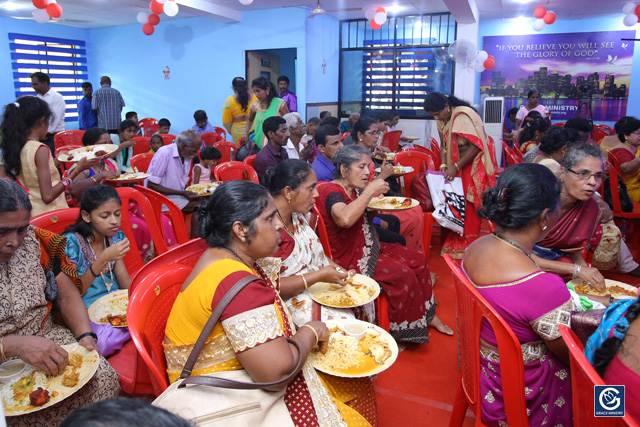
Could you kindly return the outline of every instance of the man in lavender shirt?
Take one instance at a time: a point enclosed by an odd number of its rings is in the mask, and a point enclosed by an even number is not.
[[[289,92],[288,88],[290,84],[290,79],[286,76],[280,76],[277,81],[280,93],[279,98],[283,99],[286,103],[289,109],[289,112],[297,112],[297,98],[295,94]]]
[[[161,147],[154,155],[149,166],[147,173],[151,175],[147,180],[146,184],[148,188],[166,196],[178,205],[183,212],[188,213],[193,212],[194,207],[199,204],[200,200],[197,193],[185,190],[189,179],[189,175],[192,165],[192,159],[197,152],[202,142],[200,136],[193,130],[187,130],[180,133],[176,138],[174,143]],[[191,238],[197,237],[198,220],[194,214],[191,224]]]

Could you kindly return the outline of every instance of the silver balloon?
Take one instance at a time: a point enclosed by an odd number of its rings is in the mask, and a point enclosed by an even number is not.
[[[370,21],[374,19],[376,13],[376,9],[374,8],[369,8],[365,11],[365,15],[366,19]]]
[[[533,29],[536,31],[541,31],[545,28],[546,24],[543,19],[536,19],[533,24]]]
[[[638,17],[634,13],[630,13],[624,17],[623,22],[625,26],[630,27],[634,26],[637,22],[638,24]]]
[[[474,70],[477,72],[481,72],[485,71],[485,66],[484,68],[483,62],[476,62],[475,67],[474,65]]]
[[[44,23],[48,22],[50,18],[46,10],[47,9],[37,9],[33,11],[32,15],[35,21],[39,23]]]
[[[175,1],[166,1],[164,5],[164,12],[167,16],[172,17],[177,15],[179,11],[179,7]]]
[[[148,22],[149,14],[145,12],[139,12],[136,17],[138,22],[143,25],[147,23]]]
[[[456,62],[460,64],[465,67],[471,64],[476,57],[478,53],[476,44],[469,40],[464,39],[460,39],[455,41],[448,48],[448,53],[451,58]]]
[[[387,21],[387,17],[386,13],[382,12],[377,12],[374,16],[374,20],[378,25],[382,25]]]
[[[480,52],[479,50],[477,57],[475,58],[477,62],[484,63],[484,61],[488,58],[488,54],[486,51],[482,50]]]
[[[629,3],[625,3],[622,9],[622,10],[625,15],[627,15],[631,13],[635,10],[636,5],[632,2],[627,2]]]

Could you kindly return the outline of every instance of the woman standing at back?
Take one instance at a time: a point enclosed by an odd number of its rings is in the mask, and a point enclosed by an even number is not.
[[[241,77],[235,77],[232,81],[232,87],[235,94],[229,96],[225,101],[223,108],[222,122],[227,131],[232,135],[233,142],[237,144],[244,134],[247,120],[249,117],[249,111],[250,103],[257,100],[249,90],[246,80]]]
[[[249,143],[249,132],[254,125],[254,135],[253,142],[261,149],[263,145],[263,141],[264,135],[262,125],[266,118],[276,116],[283,116],[289,112],[286,102],[281,99],[276,97],[277,92],[273,84],[263,77],[253,79],[251,88],[258,100],[251,103],[249,117],[246,124],[245,134],[242,138],[242,145]]]

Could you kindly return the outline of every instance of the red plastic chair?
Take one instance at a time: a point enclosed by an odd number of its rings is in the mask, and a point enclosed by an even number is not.
[[[433,232],[434,224],[434,219],[431,212],[423,212],[423,250],[425,257],[428,263],[430,253],[431,241]]]
[[[137,136],[132,138],[134,142],[135,140],[135,144],[133,148],[132,156],[149,153],[150,149],[150,137],[145,137]]]
[[[560,122],[552,124],[552,127],[564,127],[564,126],[566,122]]]
[[[607,157],[610,163],[622,177],[623,173],[621,167],[621,163],[615,154],[613,153],[609,150],[607,150],[608,157],[607,155]]]
[[[225,128],[215,126],[213,127],[216,133],[224,140],[228,139],[227,138],[227,133]]]
[[[591,133],[592,140],[599,144],[601,140],[607,136],[608,136],[608,134],[606,130],[594,128],[592,132]]]
[[[216,148],[222,153],[222,157],[219,161],[220,163],[234,161],[235,157],[238,147],[233,142],[227,141],[218,141],[212,145]]]
[[[206,132],[201,135],[201,139],[202,139],[204,145],[209,146],[213,146],[216,142],[224,140],[223,139],[218,133],[214,132]]]
[[[432,136],[430,139],[431,148],[430,148],[433,153],[436,154],[437,157],[441,159],[441,149],[439,144]]]
[[[169,145],[174,142],[174,141],[176,138],[176,136],[171,134],[160,134],[161,138],[162,137],[164,145]]]
[[[559,326],[561,335],[569,351],[572,386],[573,418],[574,427],[598,427],[631,426],[636,427],[639,425],[629,416],[612,418],[606,417],[594,417],[594,385],[604,385],[606,384],[583,354],[584,347],[573,331],[564,325]]]
[[[250,155],[245,158],[244,163],[246,163],[248,165],[253,167],[254,161],[255,163],[255,159],[257,156],[257,154],[252,154],[254,155]]]
[[[257,174],[253,167],[243,162],[235,161],[231,161],[217,165],[214,169],[214,176],[216,180],[220,184],[227,181],[238,180],[246,180],[259,183],[259,179]]]
[[[349,132],[346,132],[342,134],[341,141],[344,142],[351,134],[350,130]]]
[[[142,172],[147,173],[148,169],[154,154],[150,153],[142,153],[144,154],[139,154],[132,156],[131,161],[130,159],[131,168],[138,171],[138,172]]]
[[[152,118],[144,118],[138,122],[138,126],[143,130],[143,136],[147,137],[151,137],[155,133],[157,132],[159,128],[157,120]]]
[[[183,213],[177,205],[170,199],[168,197],[146,187],[139,185],[135,185],[134,188],[144,194],[150,202],[156,218],[157,223],[163,233],[166,242],[166,236],[162,228],[162,217],[163,215],[167,216],[170,220],[177,242],[172,242],[172,244],[181,244],[186,243],[189,239]],[[168,211],[162,212],[162,207],[164,206],[168,207]]]
[[[80,209],[76,207],[77,208],[70,208],[44,213],[30,219],[30,224],[57,234],[63,234],[66,230],[69,227],[75,223],[79,215]]]
[[[382,141],[382,145],[388,147],[391,152],[396,152],[398,149],[402,132],[401,130],[396,130],[394,131],[390,131],[384,134]]]
[[[320,242],[323,247],[325,255],[330,259],[333,259],[332,256],[330,247],[329,242],[328,235],[324,221],[320,214],[317,207],[314,205],[312,212],[316,217],[316,231]]]
[[[65,146],[83,146],[82,139],[85,132],[84,130],[69,130],[65,131],[59,132],[54,135],[54,145],[55,149]]]
[[[604,131],[606,135],[614,135],[615,131],[610,126],[603,124],[593,124],[594,130],[597,130]]]
[[[469,282],[455,261],[448,255],[443,256],[452,273],[454,284],[459,334],[459,342],[461,361],[461,369],[449,427],[462,426],[469,405],[476,416],[476,426],[485,425],[481,422],[482,416],[482,396],[480,392],[480,335],[482,320],[486,319],[490,324],[496,336],[499,350],[502,386],[507,422],[510,427],[529,427],[525,397],[524,366],[520,343],[506,322],[501,317]]]
[[[512,166],[516,164],[522,163],[522,159],[520,159],[513,149],[509,147],[505,141],[502,141],[503,145],[504,155],[504,162],[506,166],[507,167]]]
[[[412,184],[413,180],[418,174],[426,172],[428,170],[436,170],[433,160],[428,154],[414,150],[402,151],[396,154],[394,158],[394,165],[398,166],[399,165],[413,168],[413,172],[411,172],[402,176],[404,183],[404,193],[406,197],[412,197]]]
[[[607,173],[609,177],[610,181],[611,195],[613,207],[612,212],[614,217],[621,218],[632,221],[633,229],[633,235],[630,243],[634,248],[640,240],[640,213],[640,203],[633,202],[633,212],[623,212],[621,206],[619,191],[618,187],[619,183],[617,169],[614,165],[608,163]],[[618,161],[609,151],[609,159],[614,162]],[[619,161],[618,163],[618,169],[619,167]]]

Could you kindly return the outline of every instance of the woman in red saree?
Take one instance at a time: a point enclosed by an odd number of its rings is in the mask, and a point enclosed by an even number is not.
[[[321,186],[316,204],[325,223],[330,243],[333,260],[344,268],[352,269],[379,282],[389,301],[390,332],[396,340],[414,343],[428,343],[427,325],[431,324],[441,333],[452,335],[451,329],[444,325],[435,314],[435,307],[429,270],[423,254],[417,250],[405,247],[397,243],[387,243],[381,242],[365,211],[374,194],[385,193],[388,189],[388,183],[381,179],[375,179],[369,182],[369,165],[371,161],[369,151],[353,144],[344,148],[334,155],[333,159],[336,167],[334,181]]]
[[[479,236],[481,221],[477,214],[477,210],[481,205],[483,192],[487,189],[495,186],[495,153],[490,152],[491,143],[484,131],[484,125],[479,115],[469,104],[453,96],[432,92],[425,98],[424,109],[438,121],[438,130],[443,147],[441,151],[441,161],[440,170],[445,173],[445,179],[452,180],[457,176],[461,176],[466,201],[463,236],[449,232],[442,247],[442,254],[448,254],[457,259],[461,259],[466,247]]]

